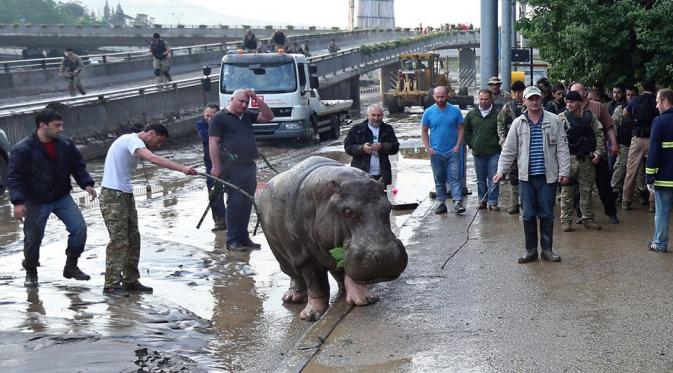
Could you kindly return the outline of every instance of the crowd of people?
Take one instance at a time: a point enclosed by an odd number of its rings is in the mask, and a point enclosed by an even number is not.
[[[452,200],[454,213],[464,213],[462,181],[465,175],[463,164],[465,145],[472,151],[477,182],[478,210],[499,211],[499,183],[504,180],[511,189],[511,203],[507,210],[508,214],[522,214],[526,253],[518,262],[525,263],[538,259],[538,231],[542,260],[561,261],[552,249],[555,201],[560,201],[560,223],[563,232],[572,232],[575,223],[589,230],[603,229],[595,217],[593,199],[596,189],[609,224],[619,224],[618,205],[624,210],[633,210],[636,192],[642,204],[655,214],[655,234],[648,246],[651,251],[667,252],[668,217],[673,205],[673,127],[673,90],[661,89],[658,93],[654,80],[643,80],[638,88],[615,83],[609,96],[599,84],[590,88],[579,82],[567,86],[561,83],[552,85],[547,78],[540,78],[535,85],[527,87],[522,81],[514,81],[509,92],[501,90],[502,82],[498,77],[490,77],[486,88],[479,91],[478,104],[464,115],[458,108],[447,103],[447,88],[439,85],[433,91],[434,104],[424,111],[421,121],[421,139],[429,154],[435,185],[437,203],[435,214],[448,213],[447,200]],[[367,108],[368,119],[350,130],[344,145],[346,152],[353,157],[352,165],[368,172],[371,177],[389,185],[390,165],[388,156],[396,153],[399,147],[393,128],[383,122],[383,109],[376,104]]]

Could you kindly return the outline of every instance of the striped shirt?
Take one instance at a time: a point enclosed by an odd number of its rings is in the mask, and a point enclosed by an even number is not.
[[[543,147],[542,125],[544,114],[542,115],[537,123],[533,123],[526,113],[526,115],[530,128],[530,141],[529,164],[529,176],[541,175],[545,175],[545,163]]]

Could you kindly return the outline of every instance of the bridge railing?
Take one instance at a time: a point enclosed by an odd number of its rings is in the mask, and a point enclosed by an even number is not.
[[[84,65],[94,64],[101,64],[130,61],[151,58],[149,47],[137,51],[84,55],[80,56]],[[63,57],[49,57],[47,58],[29,59],[2,61],[2,70],[6,73],[22,70],[42,70],[60,67]],[[191,46],[184,46],[171,48],[171,52],[173,56],[197,54],[198,53],[205,53],[219,50],[222,51],[229,49],[242,47],[242,41],[233,41],[231,42],[203,44]],[[349,34],[356,35],[377,30],[357,30],[355,31],[343,31],[296,35],[291,35],[287,36],[288,42],[305,41],[318,38],[343,37]],[[268,43],[270,38],[257,39],[258,43]]]

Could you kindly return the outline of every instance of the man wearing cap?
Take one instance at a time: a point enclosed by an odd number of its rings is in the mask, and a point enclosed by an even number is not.
[[[590,111],[582,109],[582,97],[577,91],[570,91],[565,98],[567,110],[561,113],[558,117],[566,132],[570,156],[570,179],[577,182],[580,195],[579,207],[582,214],[582,223],[586,229],[600,230],[601,226],[595,221],[592,208],[593,188],[596,170],[595,166],[604,154],[602,125]],[[574,195],[574,188],[572,184],[562,186],[561,199],[561,222],[563,231],[569,233],[572,229],[572,218]]]
[[[510,127],[513,121],[522,114],[525,109],[523,102],[523,92],[525,88],[525,84],[521,81],[516,81],[512,84],[511,88],[514,95],[513,99],[507,102],[497,116],[497,127],[500,140],[500,147],[504,144]],[[517,214],[520,212],[519,207],[519,193],[518,172],[515,164],[509,174],[512,198],[511,199],[511,205],[507,212],[510,214]]]
[[[524,89],[523,96],[527,111],[513,122],[502,149],[497,172],[492,181],[499,183],[516,162],[518,173],[523,210],[523,219],[526,254],[518,259],[519,263],[528,263],[538,259],[537,243],[538,219],[540,220],[540,233],[541,259],[557,263],[562,259],[552,251],[554,210],[557,183],[568,184],[570,171],[570,158],[566,134],[557,116],[541,109],[542,95],[538,87],[532,86]]]
[[[493,94],[493,102],[495,106],[498,111],[502,109],[505,104],[510,98],[508,93],[501,91],[502,82],[500,78],[496,76],[490,78],[487,84],[489,89]]]

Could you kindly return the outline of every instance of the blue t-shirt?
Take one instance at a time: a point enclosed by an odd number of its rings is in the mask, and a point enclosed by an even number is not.
[[[423,112],[421,124],[425,127],[429,128],[429,135],[430,145],[437,154],[447,154],[451,153],[453,148],[456,144],[459,126],[462,126],[464,122],[463,116],[459,108],[448,103],[443,110],[434,104]]]

